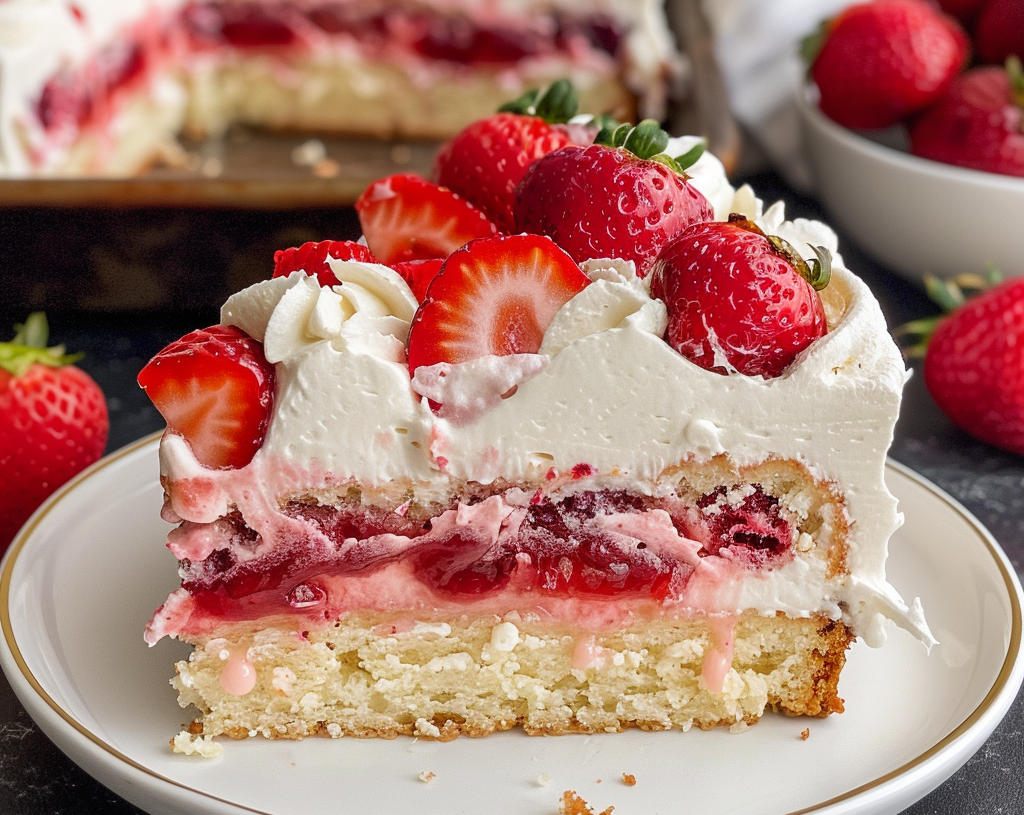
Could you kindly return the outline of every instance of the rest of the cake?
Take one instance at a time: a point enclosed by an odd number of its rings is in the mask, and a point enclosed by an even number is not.
[[[182,704],[199,710],[193,734],[297,738],[315,734],[455,737],[515,728],[547,734],[755,723],[765,710],[820,717],[843,709],[837,683],[852,639],[882,644],[886,618],[931,643],[918,603],[908,607],[885,578],[886,544],[902,520],[883,476],[906,373],[877,303],[864,283],[843,267],[833,232],[818,222],[785,221],[781,203],[765,210],[748,188],[733,190],[714,156],[704,155],[681,176],[670,159],[640,159],[625,148],[645,149],[647,129],[598,133],[596,145],[566,145],[537,160],[515,187],[515,224],[545,171],[581,160],[596,169],[575,188],[600,187],[601,162],[617,161],[614,178],[640,173],[659,194],[679,187],[671,210],[690,224],[663,235],[627,191],[614,198],[622,219],[598,196],[606,237],[639,216],[647,231],[613,258],[589,257],[576,241],[526,233],[502,234],[485,215],[443,188],[397,176],[373,186],[358,204],[368,245],[333,241],[278,253],[276,275],[229,298],[218,325],[184,338],[153,360],[139,379],[169,422],[159,450],[167,520],[177,524],[167,543],[180,562],[182,585],[155,614],[145,634],[151,644],[171,635],[195,646],[173,682]],[[708,306],[698,320],[710,335],[711,358],[695,362],[682,340],[676,263],[688,248],[711,256],[709,231],[756,245],[757,257],[788,264],[774,318],[781,348],[793,314],[805,336],[780,364],[773,349],[736,348]],[[378,230],[384,207],[394,223],[437,223],[435,203],[448,195],[478,236],[459,234],[437,260],[410,257],[424,242]],[[831,256],[831,279],[821,296],[791,268],[821,271]],[[761,372],[741,372],[748,357],[769,360]],[[697,140],[679,138],[665,152],[681,154]],[[573,238],[594,229],[585,214]],[[723,313],[732,320],[741,307],[732,300]]]
[[[195,137],[221,133],[232,122],[275,128],[393,138],[442,139],[495,108],[498,101],[563,76],[572,77],[590,110],[664,117],[670,88],[679,75],[680,61],[658,0],[552,0],[484,2],[477,0],[212,0],[49,0],[45,2],[0,2],[0,175],[122,175],[136,173],[164,152],[179,131]]]

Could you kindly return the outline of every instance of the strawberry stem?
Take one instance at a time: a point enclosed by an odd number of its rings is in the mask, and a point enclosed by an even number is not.
[[[594,143],[624,149],[641,159],[655,161],[664,165],[681,175],[700,158],[706,148],[703,142],[698,143],[685,153],[677,157],[670,156],[664,152],[669,142],[669,136],[654,119],[647,119],[634,126],[628,123],[618,124],[613,122],[602,127],[595,138]]]
[[[51,367],[60,367],[71,364],[82,358],[83,354],[66,354],[63,345],[45,347],[48,340],[48,324],[44,312],[33,312],[26,319],[24,323],[15,325],[15,337],[9,342],[0,342],[0,367],[15,377],[23,375],[33,364],[41,364]]]
[[[728,219],[729,223],[756,234],[766,239],[774,251],[785,259],[794,269],[803,278],[817,291],[821,291],[829,284],[831,276],[832,254],[826,247],[813,245],[809,246],[817,257],[808,263],[790,243],[779,236],[766,234],[756,223],[741,213],[731,213]]]
[[[824,44],[831,21],[826,20],[821,23],[815,31],[805,36],[800,42],[799,52],[802,59],[808,70],[812,67]]]
[[[498,112],[508,112],[539,117],[551,124],[568,122],[576,114],[578,107],[578,97],[574,87],[569,80],[563,78],[556,81],[545,89],[535,88],[528,90],[516,99],[504,104],[498,108]]]
[[[927,294],[942,310],[941,314],[908,322],[894,329],[891,334],[901,345],[903,338],[912,338],[912,342],[903,349],[904,356],[908,358],[920,358],[924,356],[931,337],[939,323],[949,314],[964,304],[968,299],[964,289],[981,292],[997,284],[1003,279],[1001,272],[993,266],[989,266],[985,275],[965,273],[946,280],[932,275],[924,275],[924,283]]]
[[[1010,93],[1012,102],[1019,108],[1024,108],[1024,68],[1020,58],[1016,55],[1010,55],[1007,59],[1005,65],[1009,81]]]

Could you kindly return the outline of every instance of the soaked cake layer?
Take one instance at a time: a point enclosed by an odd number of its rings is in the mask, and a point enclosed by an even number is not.
[[[595,628],[618,623],[646,607],[651,614],[675,607],[715,610],[743,609],[745,584],[767,584],[774,603],[786,583],[802,582],[815,589],[818,600],[808,611],[822,611],[822,582],[837,578],[843,537],[835,531],[842,506],[824,489],[806,506],[797,506],[796,495],[807,497],[806,490],[787,493],[789,504],[760,483],[741,483],[700,491],[664,488],[652,496],[624,490],[579,488],[562,495],[511,487],[495,494],[470,496],[427,514],[425,508],[410,501],[388,506],[364,503],[358,489],[331,505],[292,499],[281,506],[275,523],[260,523],[258,533],[237,510],[211,523],[183,522],[170,536],[168,546],[180,560],[182,586],[154,616],[149,638],[214,630],[219,623],[291,615],[298,627],[323,625],[348,612],[474,608],[483,611],[546,609],[549,614],[587,617]]]

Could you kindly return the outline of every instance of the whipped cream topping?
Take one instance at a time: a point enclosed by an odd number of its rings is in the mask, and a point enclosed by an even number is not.
[[[726,581],[703,566],[691,578],[704,607],[728,613],[749,609],[841,617],[871,646],[885,641],[885,619],[891,619],[927,644],[933,642],[917,601],[908,606],[885,578],[886,545],[903,520],[884,481],[885,462],[907,372],[875,299],[862,281],[843,267],[834,232],[816,221],[787,221],[781,202],[766,210],[747,187],[732,193],[718,160],[706,155],[695,165],[692,182],[717,201],[716,212],[741,211],[770,233],[782,236],[810,260],[812,243],[832,250],[835,260],[830,287],[843,302],[842,317],[777,379],[717,374],[698,367],[662,341],[667,312],[628,262],[590,261],[584,267],[593,282],[555,315],[538,354],[476,360],[428,372],[411,381],[401,345],[416,305],[403,280],[385,267],[344,262],[331,263],[342,285],[326,290],[301,273],[258,283],[227,300],[221,319],[264,341],[267,354],[277,365],[278,394],[266,441],[246,469],[211,472],[196,461],[184,440],[167,433],[161,446],[161,466],[174,516],[193,521],[213,522],[233,506],[253,515],[253,484],[261,486],[260,512],[274,514],[273,497],[355,482],[384,489],[394,482],[411,485],[419,496],[444,495],[452,480],[491,484],[498,480],[536,483],[585,467],[589,488],[625,488],[658,495],[660,473],[681,462],[725,454],[738,465],[753,465],[774,457],[804,462],[816,477],[837,483],[852,519],[847,560],[851,576],[828,577],[823,562],[804,557],[763,573],[746,570]],[[435,414],[428,401],[454,396],[455,408]]]

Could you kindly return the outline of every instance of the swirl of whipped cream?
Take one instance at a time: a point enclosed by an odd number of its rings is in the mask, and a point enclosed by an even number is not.
[[[323,288],[316,278],[301,272],[260,282],[230,297],[221,309],[221,323],[236,326],[263,343],[266,357],[270,363],[284,362],[315,343],[328,342],[338,351],[369,354],[395,362],[404,361],[404,345],[417,304],[409,287],[396,271],[381,265],[331,259],[329,263],[341,285]]]
[[[637,277],[634,262],[614,259],[587,260],[581,266],[593,282],[559,309],[545,333],[539,353],[552,356],[580,338],[615,328],[630,327],[659,336],[664,334],[667,324],[667,313],[664,303],[650,297],[649,282]]]

